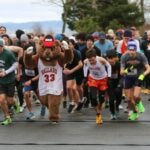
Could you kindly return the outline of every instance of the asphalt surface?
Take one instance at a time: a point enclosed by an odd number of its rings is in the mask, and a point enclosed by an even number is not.
[[[13,123],[8,126],[4,126],[0,125],[0,150],[14,150],[18,149],[23,150],[60,150],[58,149],[65,150],[121,150],[138,150],[136,149],[145,150],[150,150],[150,103],[148,99],[150,95],[144,95],[142,97],[146,110],[146,112],[140,115],[139,119],[136,121],[127,121],[127,114],[122,110],[120,110],[120,119],[113,121],[110,120],[110,116],[109,109],[105,109],[102,114],[104,122],[100,127],[95,124],[95,113],[92,108],[84,109],[80,112],[76,112],[73,114],[68,114],[66,109],[61,108],[61,118],[59,124],[53,125],[49,122],[48,117],[48,112],[43,120],[40,116],[40,106],[36,106],[33,101],[34,111],[36,115],[35,121],[31,122],[26,121],[27,109],[22,113],[16,114],[13,119]],[[0,111],[0,120],[2,120],[2,114]],[[122,103],[125,108],[126,103]]]

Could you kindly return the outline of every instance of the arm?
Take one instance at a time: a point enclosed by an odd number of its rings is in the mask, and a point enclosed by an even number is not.
[[[108,78],[109,77],[111,77],[111,66],[107,60],[102,57],[99,57],[101,63],[105,65],[107,69]]]
[[[66,68],[64,69],[63,73],[67,75],[71,74],[78,70],[82,68],[83,64],[81,60],[77,63],[79,64],[77,65],[73,68],[70,70]]]
[[[6,75],[16,70],[18,66],[18,62],[14,62],[16,63],[13,63],[11,67],[5,71]]]
[[[23,48],[16,46],[4,46],[13,52],[18,54],[18,61],[20,57],[23,56]]]
[[[84,73],[84,77],[87,77],[88,75],[88,69],[89,71],[87,64],[87,60],[85,60],[84,63],[83,69]]]
[[[27,68],[31,68],[32,69],[37,67],[38,55],[39,54],[33,55],[33,49],[31,50],[30,48],[32,47],[30,47],[25,51],[23,60],[25,65]]]
[[[66,41],[62,41],[62,43],[61,47],[63,51],[64,52],[61,52],[59,59],[60,60],[58,60],[60,65],[62,66],[67,63],[68,63],[72,60],[73,56],[72,51],[69,49],[68,44]]]
[[[14,62],[16,63],[13,63],[11,67],[4,71],[0,72],[0,77],[3,77],[12,72],[16,70],[18,66],[18,62]]]
[[[39,79],[39,75],[36,76],[29,80],[24,83],[25,86],[28,86],[32,84],[30,83],[37,81]]]
[[[143,74],[145,76],[149,74],[150,72],[150,65],[148,64],[146,64],[145,67],[146,69]]]

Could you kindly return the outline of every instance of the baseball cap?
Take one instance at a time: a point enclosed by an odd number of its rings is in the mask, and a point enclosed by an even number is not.
[[[54,46],[55,42],[55,40],[53,36],[51,35],[46,35],[43,41],[43,45],[46,47],[50,47]]]
[[[92,34],[92,35],[95,40],[99,39],[99,32],[97,31],[93,33]]]
[[[3,47],[4,46],[4,42],[3,39],[0,39],[0,46]]]
[[[128,41],[127,45],[127,49],[130,50],[135,50],[136,51],[137,50],[137,46],[135,41],[133,39],[129,41]]]
[[[124,33],[124,37],[130,37],[131,39],[132,35],[132,32],[129,30],[125,30]]]
[[[103,32],[102,31],[99,35],[100,40],[101,39],[105,39],[106,38],[106,34]]]

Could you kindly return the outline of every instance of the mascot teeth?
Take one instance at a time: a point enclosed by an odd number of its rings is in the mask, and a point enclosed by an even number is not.
[[[48,61],[51,59],[48,57],[45,59]]]

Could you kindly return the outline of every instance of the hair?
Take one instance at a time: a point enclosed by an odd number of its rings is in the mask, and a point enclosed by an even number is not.
[[[88,35],[86,38],[86,41],[91,40],[93,43],[94,41],[94,37],[92,35]]]
[[[16,37],[20,40],[21,35],[26,33],[22,30],[18,29],[17,31],[16,29],[15,35],[16,33]]]
[[[106,53],[106,57],[110,59],[117,57],[117,55],[116,50],[108,50]]]
[[[69,44],[69,42],[73,44],[72,45],[76,46],[76,44],[74,40],[73,39],[69,39],[68,42]]]
[[[5,26],[0,26],[0,30],[1,28],[5,29],[6,32],[7,30]]]
[[[86,56],[87,58],[96,57],[97,55],[95,49],[91,49],[93,50],[90,50],[86,52]]]
[[[79,40],[86,41],[86,33],[82,32],[83,33],[80,33],[76,35],[76,39]]]

